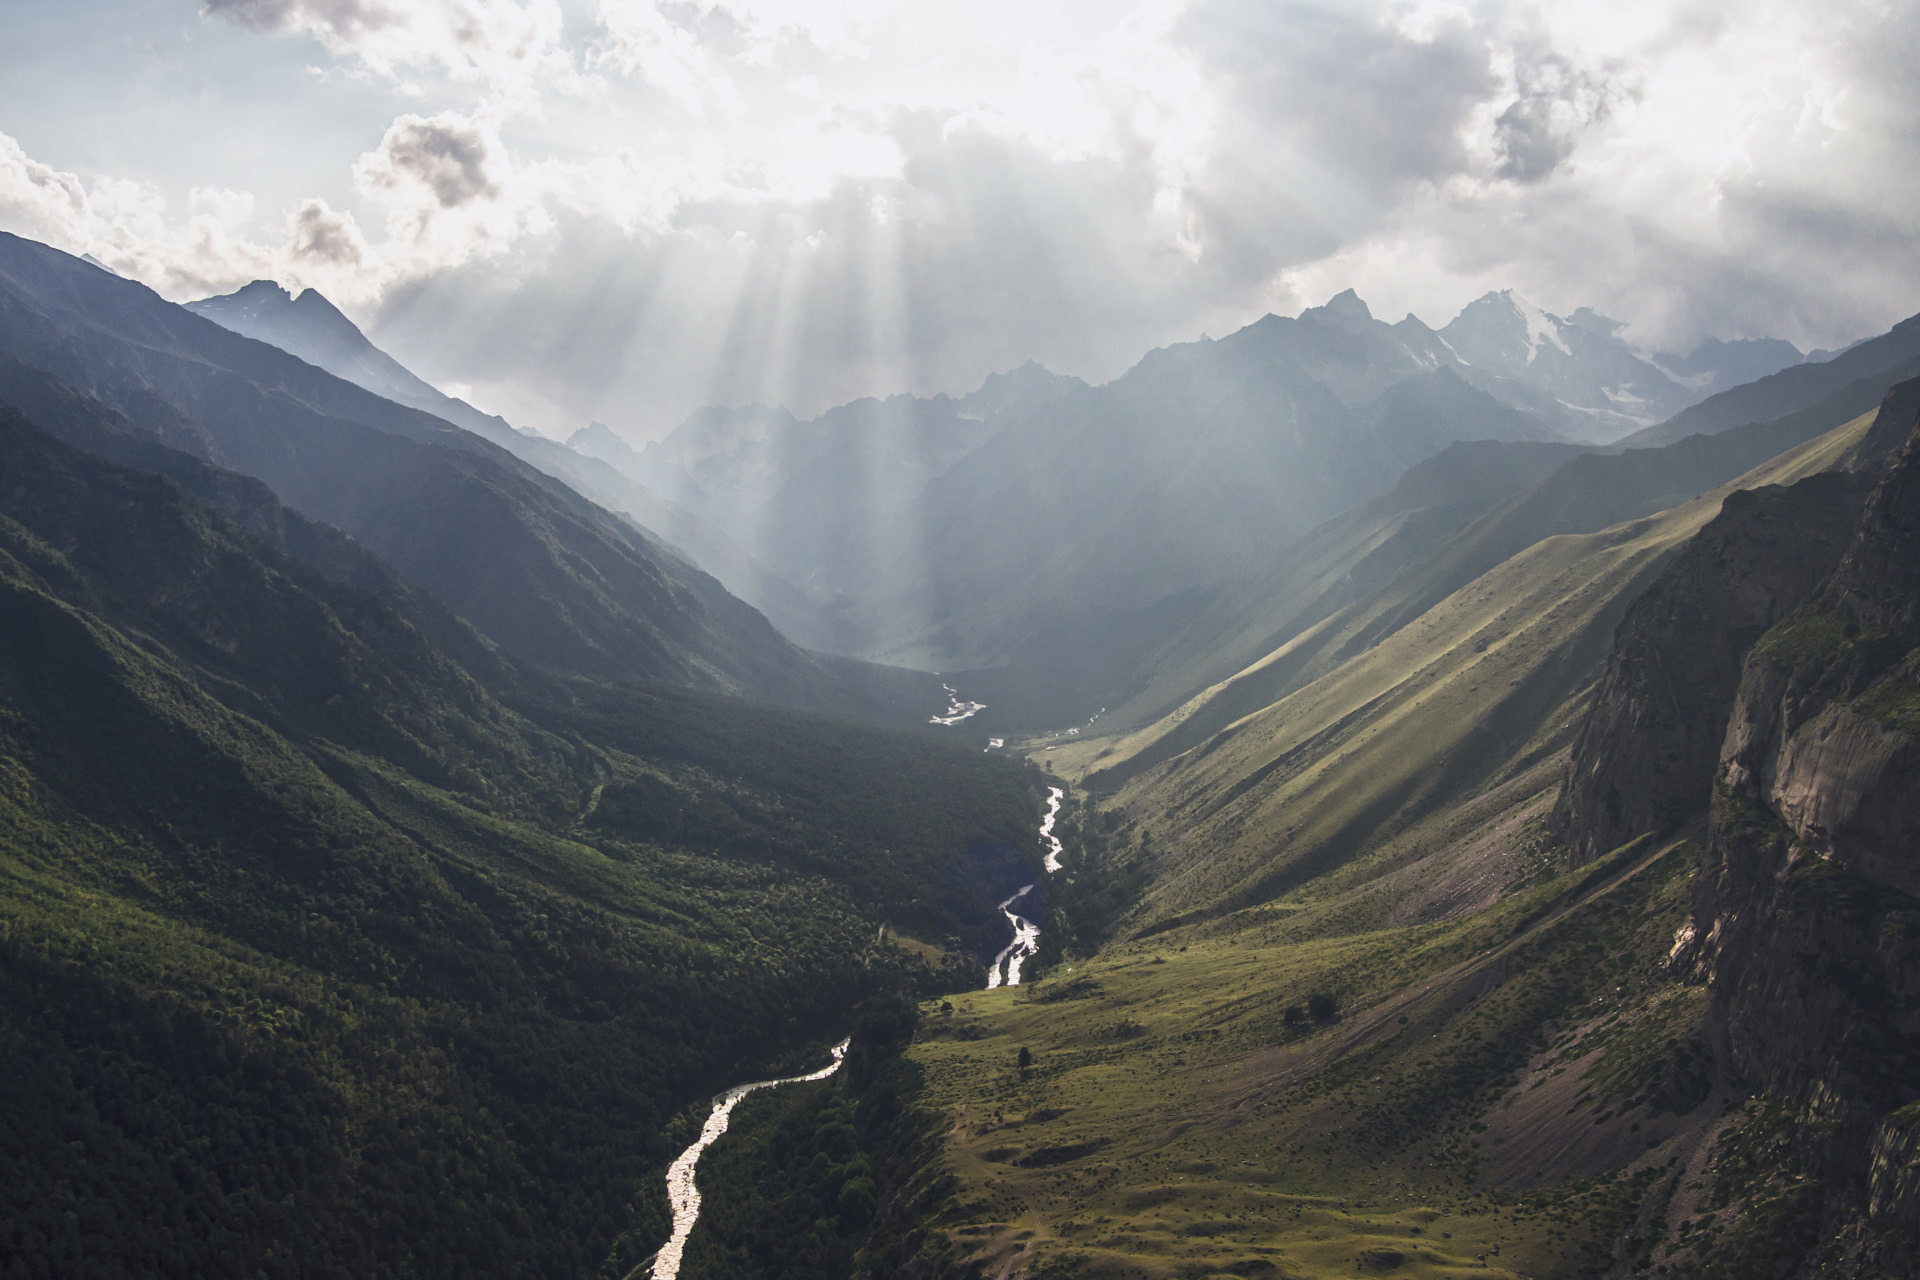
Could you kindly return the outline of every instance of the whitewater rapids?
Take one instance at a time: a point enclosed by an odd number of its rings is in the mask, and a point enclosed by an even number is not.
[[[960,722],[985,709],[986,704],[970,701],[962,701],[958,692],[943,682],[942,687],[948,696],[950,704],[945,715],[936,715],[929,718],[929,723],[949,726]]]
[[[1036,923],[1008,909],[1036,886],[1028,885],[1000,904],[999,908],[1016,931],[1014,938],[995,958],[989,972],[986,989],[991,990],[1001,985],[1004,976],[1006,986],[1019,985],[1021,967],[1026,959],[1038,950],[1039,928]]]
[[[1045,868],[1049,873],[1058,872],[1061,868],[1060,856],[1063,852],[1062,842],[1053,834],[1054,824],[1062,803],[1064,793],[1062,788],[1049,787],[1049,809],[1039,829],[1040,838],[1050,846],[1044,862]]]
[[[1037,952],[1040,929],[1037,923],[1011,910],[1012,906],[1037,886],[1028,885],[1000,904],[999,908],[1014,930],[1014,938],[995,958],[989,971],[985,989],[992,990],[1003,984],[1013,986],[1019,985],[1023,961]],[[1049,807],[1039,830],[1040,837],[1049,847],[1043,863],[1050,874],[1061,870],[1062,842],[1052,833],[1065,794],[1061,787],[1049,787]]]

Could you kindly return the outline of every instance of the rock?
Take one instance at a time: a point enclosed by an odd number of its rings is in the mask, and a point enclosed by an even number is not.
[[[1822,473],[1790,486],[1736,492],[1628,610],[1589,712],[1576,739],[1554,820],[1573,848],[1575,865],[1591,861],[1647,831],[1666,833],[1705,816],[1716,766],[1747,650],[1764,631],[1807,599],[1839,562],[1871,483],[1867,477]]]

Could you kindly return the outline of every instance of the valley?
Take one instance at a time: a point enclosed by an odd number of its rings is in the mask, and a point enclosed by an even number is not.
[[[1444,327],[1378,320],[1356,293],[1149,354],[1100,385],[1027,363],[962,394],[857,399],[804,419],[782,408],[709,406],[639,449],[599,421],[564,443],[525,432],[412,375],[321,295],[262,281],[185,306],[46,244],[0,234],[0,1048],[7,1276],[516,1274],[625,1280],[1163,1280],[1225,1276],[1906,1277],[1920,1254],[1916,663],[1920,661],[1920,331],[1914,320],[1814,360],[1778,339],[1647,354],[1591,310],[1553,316],[1510,290],[1483,295]]]

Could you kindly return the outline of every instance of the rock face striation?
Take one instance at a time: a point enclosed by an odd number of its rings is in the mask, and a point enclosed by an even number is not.
[[[1739,491],[1727,498],[1719,515],[1684,547],[1623,618],[1593,703],[1576,738],[1555,819],[1572,848],[1575,865],[1588,863],[1644,832],[1669,833],[1706,816],[1714,774],[1746,653],[1762,633],[1806,600],[1839,562],[1872,481],[1870,477],[1827,473],[1791,485]]]

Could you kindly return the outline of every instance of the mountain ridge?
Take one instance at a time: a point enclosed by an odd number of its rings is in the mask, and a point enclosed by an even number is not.
[[[562,484],[478,436],[416,409],[390,402],[290,355],[165,302],[141,285],[123,281],[17,237],[0,236],[0,350],[66,381],[164,443],[265,481],[287,505],[354,534],[405,577],[521,656],[553,669],[682,681],[819,707],[884,706],[905,693],[902,674],[822,665],[783,639],[771,624],[713,580]]]

